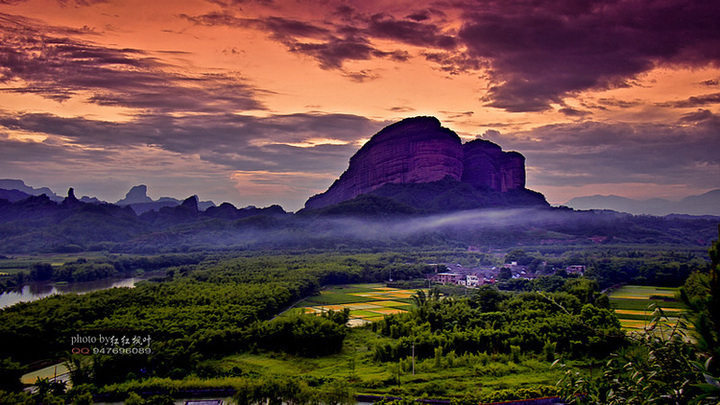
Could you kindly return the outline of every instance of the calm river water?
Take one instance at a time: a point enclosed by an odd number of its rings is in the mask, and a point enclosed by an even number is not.
[[[69,283],[65,284],[45,283],[30,283],[25,285],[22,290],[7,292],[0,294],[0,308],[4,308],[20,302],[25,302],[37,300],[54,294],[77,293],[84,293],[117,287],[134,287],[135,283],[147,278],[130,277],[119,279],[115,278],[84,282]]]

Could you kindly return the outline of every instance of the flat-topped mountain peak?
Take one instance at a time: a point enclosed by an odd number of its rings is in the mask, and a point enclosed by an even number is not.
[[[331,186],[327,191],[310,198],[305,205],[307,209],[315,209],[344,202],[363,194],[372,193],[386,185],[413,185],[446,181],[442,184],[464,183],[483,193],[509,193],[519,195],[526,191],[533,194],[530,200],[509,205],[524,205],[547,204],[542,196],[525,189],[525,157],[518,152],[504,152],[500,146],[487,140],[479,139],[463,144],[459,136],[451,130],[442,126],[436,117],[414,117],[389,125],[377,133],[350,158],[348,169]],[[483,202],[478,202],[477,208],[487,205],[488,198]],[[502,202],[490,205],[508,205]]]

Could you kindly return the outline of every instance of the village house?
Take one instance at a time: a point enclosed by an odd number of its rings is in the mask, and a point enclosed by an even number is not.
[[[581,276],[583,275],[586,269],[586,265],[568,265],[565,270],[569,274],[577,274]]]
[[[432,277],[432,281],[437,283],[444,284],[458,284],[458,281],[461,279],[462,275],[455,273],[437,273]]]
[[[431,276],[428,276],[428,280],[432,282],[445,285],[448,284],[462,285],[468,288],[476,288],[486,284],[493,284],[496,282],[495,278],[499,269],[496,267],[472,268],[467,268],[458,263],[454,264],[449,265],[437,264],[437,272]],[[524,270],[524,266],[518,266],[515,262],[514,270]],[[443,267],[446,271],[442,271]]]
[[[434,282],[442,284],[453,284],[462,285],[470,288],[474,288],[484,284],[484,279],[482,280],[475,274],[444,273],[443,273],[439,273],[430,278]]]
[[[481,281],[477,275],[466,275],[466,286],[472,288],[482,285]]]

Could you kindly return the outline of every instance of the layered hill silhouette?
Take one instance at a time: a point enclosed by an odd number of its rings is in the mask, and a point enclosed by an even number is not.
[[[549,206],[543,195],[525,188],[525,157],[518,152],[504,152],[500,146],[489,141],[480,139],[463,144],[456,132],[444,127],[435,117],[415,117],[403,120],[379,131],[350,159],[348,168],[324,193],[313,196],[304,204],[307,210],[317,210],[343,203],[363,195],[373,195],[388,198],[422,212],[442,212],[491,207]]]
[[[114,204],[121,206],[129,206],[139,215],[151,211],[158,211],[163,208],[175,207],[181,205],[183,201],[170,197],[162,197],[157,200],[152,200],[147,194],[147,185],[141,184],[131,188],[123,199],[119,200]],[[203,211],[216,205],[211,201],[198,201],[198,206],[199,210]]]
[[[138,214],[130,204],[119,205],[102,202],[85,202],[75,197],[74,190],[70,188],[66,197],[58,203],[44,194],[36,196],[12,190],[0,194],[0,253],[13,252],[34,253],[45,252],[66,253],[115,249],[119,251],[175,251],[182,243],[205,247],[217,245],[224,234],[235,234],[242,221],[258,216],[270,217],[287,215],[283,209],[276,205],[265,208],[248,207],[237,208],[228,203],[201,210],[197,196],[191,196],[177,205],[161,207]],[[1,195],[20,197],[11,201]],[[243,238],[234,238],[231,242],[236,243]]]
[[[56,202],[62,202],[63,197],[56,195],[49,187],[34,188],[27,185],[22,180],[14,179],[0,179],[0,199],[5,199],[11,201],[17,201],[32,196],[38,196],[45,195],[50,199]]]
[[[701,215],[711,215],[720,216],[720,189],[716,189],[700,195],[689,196],[679,201],[672,201],[657,198],[646,200],[638,200],[622,197],[612,195],[608,196],[603,196],[599,195],[575,198],[564,204],[570,207],[577,209],[607,209],[634,214],[659,215],[660,216],[674,214]]]

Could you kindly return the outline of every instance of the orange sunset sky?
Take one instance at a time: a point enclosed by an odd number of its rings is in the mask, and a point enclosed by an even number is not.
[[[69,186],[78,194],[117,202],[132,185],[147,184],[150,197],[199,195],[201,200],[226,201],[239,206],[281,204],[286,210],[298,210],[309,196],[323,191],[346,169],[349,157],[375,132],[394,121],[417,115],[433,115],[467,141],[481,136],[526,156],[528,188],[544,193],[551,203],[562,203],[576,196],[611,194],[640,199],[656,197],[678,199],[720,187],[720,2],[659,0],[608,1],[478,0],[437,1],[243,0],[172,1],[108,0],[0,0],[0,178],[21,179],[33,187],[47,186],[63,196]]]

